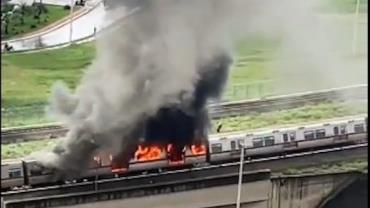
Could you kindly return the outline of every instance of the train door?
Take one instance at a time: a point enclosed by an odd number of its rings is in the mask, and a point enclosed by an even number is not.
[[[296,132],[294,131],[288,131],[290,132],[286,132],[282,134],[284,146],[295,146],[297,145],[296,138]]]
[[[334,126],[333,128],[334,138],[335,140],[339,140],[346,139],[347,137],[347,132],[346,125],[343,124],[343,125]]]
[[[176,166],[181,165],[185,163],[185,160],[186,146],[177,145],[177,146],[172,144],[168,144],[166,150],[167,148],[167,157],[169,165],[174,166]]]

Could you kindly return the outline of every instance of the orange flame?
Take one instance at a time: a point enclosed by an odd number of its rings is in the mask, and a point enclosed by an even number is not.
[[[138,149],[135,153],[135,159],[139,161],[147,161],[156,160],[161,158],[162,149],[160,147],[156,146],[142,147],[144,146],[140,145],[139,144]]]
[[[193,155],[202,155],[206,154],[206,149],[205,145],[201,144],[202,145],[191,145],[191,150]]]

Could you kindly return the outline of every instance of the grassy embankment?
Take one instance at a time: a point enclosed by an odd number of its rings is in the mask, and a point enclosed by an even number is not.
[[[274,173],[277,174],[291,175],[306,174],[319,174],[343,172],[355,171],[359,171],[365,173],[367,173],[368,163],[367,158],[360,158],[356,159],[352,159],[339,162],[327,163],[317,166],[312,166],[300,168],[291,168],[278,172],[280,173]]]
[[[89,43],[61,49],[28,54],[13,54],[3,55],[2,60],[2,127],[33,124],[50,121],[44,115],[44,107],[50,94],[50,89],[53,83],[59,80],[63,81],[71,88],[75,88],[84,70],[91,62],[95,55],[95,48],[93,43]]]
[[[51,85],[58,80],[62,80],[72,89],[76,86],[84,71],[91,62],[95,55],[95,46],[90,43],[56,50],[30,54],[10,54],[2,56],[2,127],[7,126],[24,125],[51,121],[44,117],[44,107],[50,92]],[[279,41],[269,41],[258,39],[243,41],[238,47],[239,58],[233,67],[227,89],[224,97],[229,100],[250,98],[272,93],[272,88],[267,84],[261,85],[257,83],[266,83],[275,77],[269,63],[274,57],[274,51],[279,45]],[[270,125],[303,122],[325,118],[357,114],[367,112],[365,107],[352,108],[343,104],[323,104],[315,106],[308,106],[296,109],[271,113],[225,119],[213,122],[223,122],[223,131],[230,131],[263,127]],[[56,141],[44,141],[30,142],[7,145],[2,145],[2,158],[21,157],[31,152],[36,151],[43,147],[51,146]],[[343,8],[352,7],[354,1],[342,0]],[[247,82],[250,87],[244,87]],[[241,87],[234,87],[240,85]]]
[[[52,84],[59,80],[64,81],[71,89],[75,88],[84,71],[91,62],[95,55],[95,49],[93,43],[89,43],[71,47],[55,50],[29,54],[13,54],[3,55],[2,60],[2,127],[18,126],[49,122],[52,121],[45,116],[44,111]],[[284,89],[280,92],[277,85],[274,85],[279,78],[274,70],[270,66],[271,59],[274,59],[274,48],[278,47],[278,42],[258,40],[245,41],[240,44],[238,56],[230,74],[223,100],[235,100],[255,98],[268,95],[294,92],[297,88],[293,87]],[[302,79],[302,77],[292,77],[288,78],[294,80]],[[289,83],[289,80],[283,80],[284,83]]]

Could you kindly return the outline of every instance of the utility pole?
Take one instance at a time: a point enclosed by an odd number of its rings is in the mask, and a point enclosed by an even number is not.
[[[72,40],[73,26],[72,27],[73,19],[73,12],[74,4],[74,0],[71,0],[70,13],[70,26],[69,41],[70,45],[72,44]]]
[[[352,51],[353,55],[356,55],[357,51],[357,44],[358,28],[358,18],[359,14],[360,0],[357,0],[356,4],[355,17],[353,31],[353,36]]]
[[[239,171],[238,188],[237,197],[236,208],[240,208],[241,189],[242,185],[243,171],[244,155],[244,143],[240,145],[239,148],[241,150],[240,157],[240,164]]]

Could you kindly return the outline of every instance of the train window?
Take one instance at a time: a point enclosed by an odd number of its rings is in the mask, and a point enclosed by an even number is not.
[[[354,124],[354,129],[355,133],[364,133],[365,129],[364,131],[364,125],[362,124],[356,124],[355,126]]]
[[[230,141],[231,149],[233,152],[236,148],[236,142],[235,141],[231,141],[231,143]]]
[[[253,147],[262,147],[263,146],[263,142],[262,138],[256,138],[254,139],[253,140]]]
[[[305,130],[304,135],[305,140],[313,140],[314,138],[314,132],[312,131],[306,131]]]
[[[290,140],[293,141],[294,141],[296,136],[295,133],[296,132],[290,132],[289,137],[290,135]]]
[[[283,135],[283,140],[284,142],[288,142],[288,135],[289,134],[285,133]]]
[[[275,138],[273,137],[275,136],[267,136],[269,137],[264,137],[265,146],[270,146],[274,145]]]
[[[222,144],[220,143],[215,143],[217,144],[212,144],[211,149],[212,149],[212,153],[222,152]]]
[[[321,138],[325,138],[326,134],[325,136],[325,129],[318,129],[320,130],[316,130],[316,137],[317,139]]]
[[[337,126],[333,128],[334,135],[338,135],[339,133],[338,127]]]
[[[21,169],[19,168],[15,168],[13,169],[9,169],[8,175],[9,173],[9,178],[16,178],[21,177]]]

